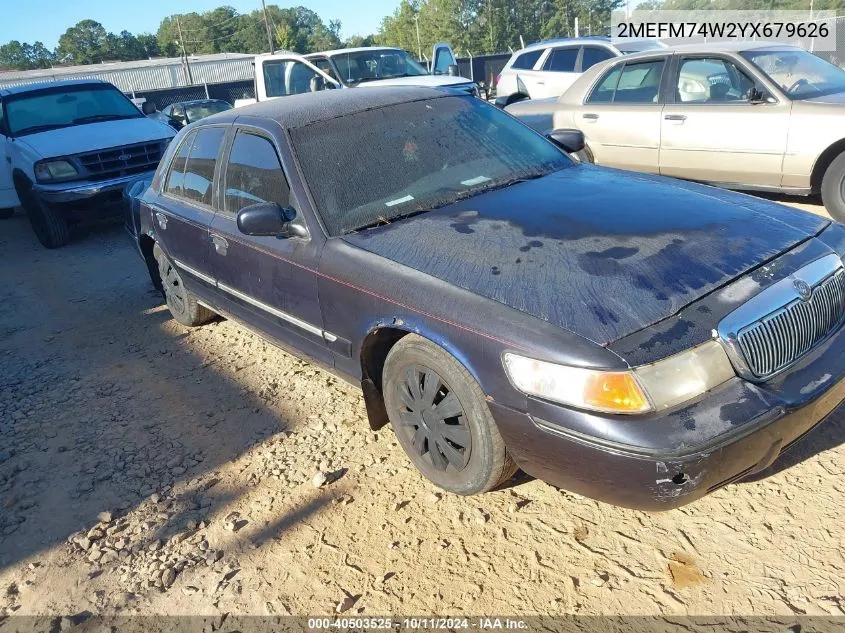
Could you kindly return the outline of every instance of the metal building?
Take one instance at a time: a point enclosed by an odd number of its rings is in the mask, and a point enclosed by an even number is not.
[[[252,81],[254,76],[253,55],[235,53],[190,56],[186,67],[181,58],[163,58],[125,62],[116,62],[79,66],[62,67],[25,71],[0,72],[0,88],[46,81],[70,79],[100,79],[110,82],[126,93],[176,88],[190,85],[215,84],[227,82]]]

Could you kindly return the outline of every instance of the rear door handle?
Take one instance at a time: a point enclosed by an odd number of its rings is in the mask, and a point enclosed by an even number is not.
[[[668,114],[664,115],[664,119],[668,121],[673,121],[681,123],[687,119],[686,115],[678,114]]]
[[[228,243],[226,239],[218,235],[211,235],[211,240],[215,248],[215,250],[219,255],[224,256],[227,254],[228,247]]]
[[[599,114],[590,113],[586,113],[582,115],[583,119],[595,121],[599,118]]]

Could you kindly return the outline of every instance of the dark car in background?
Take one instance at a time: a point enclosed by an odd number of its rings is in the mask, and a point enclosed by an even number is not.
[[[201,99],[178,102],[168,105],[160,111],[154,111],[147,115],[170,125],[177,130],[187,125],[212,115],[232,109],[232,105],[225,101],[214,99]]]
[[[823,419],[845,398],[845,269],[845,227],[808,213],[706,186],[579,164],[553,143],[486,102],[439,88],[377,88],[290,96],[211,117],[180,131],[138,204],[138,246],[177,321],[194,327],[222,314],[362,387],[372,429],[390,423],[413,464],[435,484],[461,495],[491,490],[520,468],[555,485],[619,505],[655,510],[677,507],[769,464]]]

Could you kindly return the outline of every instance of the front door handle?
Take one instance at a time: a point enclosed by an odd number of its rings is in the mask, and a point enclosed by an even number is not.
[[[664,116],[664,120],[675,122],[677,125],[682,123],[687,119],[686,115],[678,114],[668,114]]]
[[[216,253],[223,256],[227,254],[228,247],[228,243],[226,239],[218,235],[211,235],[211,240],[215,248]]]
[[[587,120],[594,121],[598,119],[600,115],[593,113],[586,113],[582,115],[582,118]]]
[[[167,226],[167,221],[168,221],[167,217],[164,213],[160,212],[156,212],[155,216],[157,222],[159,226],[162,230],[166,230]]]

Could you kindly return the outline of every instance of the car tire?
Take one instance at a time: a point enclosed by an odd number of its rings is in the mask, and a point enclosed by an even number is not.
[[[162,283],[164,297],[169,310],[174,319],[183,325],[193,327],[203,325],[214,318],[215,313],[204,306],[199,304],[196,298],[184,285],[178,271],[160,247],[156,243],[153,248],[153,255],[158,265],[159,273]]]
[[[439,487],[460,495],[471,495],[492,490],[511,477],[517,470],[492,417],[483,391],[465,367],[443,349],[421,336],[409,334],[398,341],[391,349],[385,361],[382,383],[385,405],[391,424],[400,444],[412,462],[423,475]]]
[[[70,230],[67,220],[53,209],[44,203],[33,193],[31,181],[24,177],[16,177],[15,182],[15,188],[22,207],[27,216],[39,242],[48,249],[54,249],[66,245],[70,240]]]
[[[0,208],[0,220],[10,219],[14,214],[15,210],[14,208]]]
[[[826,210],[837,221],[845,223],[845,151],[830,163],[824,174],[821,186],[821,193],[822,201]]]

